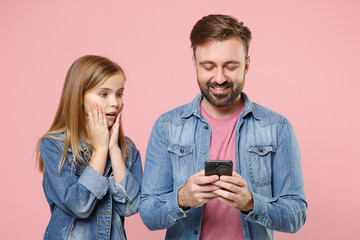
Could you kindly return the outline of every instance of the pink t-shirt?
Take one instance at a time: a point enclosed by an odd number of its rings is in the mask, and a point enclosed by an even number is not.
[[[232,239],[244,239],[239,210],[236,210],[216,199],[215,199],[204,205],[202,215],[200,240],[215,239],[219,240],[223,239],[225,240]],[[211,136],[209,160],[232,160],[235,172],[235,131],[237,120],[245,106],[242,104],[238,111],[228,118],[222,119],[217,119],[212,117],[201,107],[201,113],[207,120],[211,128]]]

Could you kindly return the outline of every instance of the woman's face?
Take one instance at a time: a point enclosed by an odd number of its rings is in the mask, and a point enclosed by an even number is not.
[[[88,91],[84,94],[84,98],[83,107],[87,116],[89,110],[89,106],[92,108],[99,106],[102,111],[105,115],[107,119],[107,123],[109,128],[115,123],[116,117],[120,111],[123,105],[123,100],[122,98],[124,90],[125,79],[122,74],[116,74],[108,79],[102,84]]]

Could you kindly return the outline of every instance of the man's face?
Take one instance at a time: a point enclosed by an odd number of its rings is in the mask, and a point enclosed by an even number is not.
[[[245,49],[241,38],[235,37],[222,41],[212,41],[196,47],[194,63],[196,69],[198,84],[205,99],[202,101],[206,101],[216,107],[226,107],[230,105],[241,98],[241,92],[244,86],[245,76],[249,68],[250,58],[246,56]]]

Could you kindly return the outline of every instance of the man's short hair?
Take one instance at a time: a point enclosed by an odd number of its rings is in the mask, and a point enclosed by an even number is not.
[[[252,37],[251,32],[249,28],[243,25],[243,22],[239,22],[236,18],[228,15],[212,14],[201,18],[194,26],[190,34],[191,46],[195,54],[195,51],[197,46],[204,44],[210,41],[222,41],[227,40],[233,37],[240,37],[244,44],[246,55],[247,57],[250,42]]]

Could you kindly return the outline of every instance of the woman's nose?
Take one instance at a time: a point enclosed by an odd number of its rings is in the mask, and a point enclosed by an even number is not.
[[[119,105],[118,98],[117,100],[116,96],[111,96],[110,101],[110,106],[115,107],[117,107]]]

